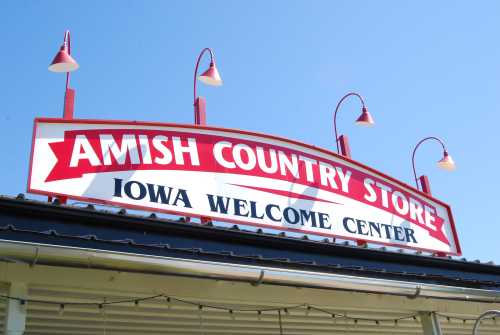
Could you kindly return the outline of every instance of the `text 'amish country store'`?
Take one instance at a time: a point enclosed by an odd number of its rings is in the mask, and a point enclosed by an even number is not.
[[[36,121],[29,188],[31,192],[58,194],[73,198],[128,206],[132,208],[163,211],[176,214],[210,217],[216,220],[245,223],[256,226],[373,242],[452,254],[460,253],[450,209],[446,204],[416,191],[406,185],[369,168],[322,149],[276,137],[233,130],[179,125],[164,125],[76,120],[41,119]]]

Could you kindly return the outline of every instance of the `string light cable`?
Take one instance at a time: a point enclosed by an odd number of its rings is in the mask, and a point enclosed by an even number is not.
[[[145,297],[139,297],[110,301],[104,298],[102,302],[60,301],[53,301],[16,297],[0,294],[0,298],[8,300],[18,301],[23,307],[28,303],[38,303],[58,306],[58,314],[63,315],[69,306],[94,306],[99,310],[101,314],[105,314],[105,308],[111,305],[134,304],[135,309],[140,308],[140,303],[145,301],[154,300],[160,298],[165,298],[170,310],[172,302],[176,302],[191,305],[197,308],[200,315],[204,309],[212,309],[225,311],[229,313],[233,320],[235,317],[234,312],[255,312],[260,321],[264,312],[277,312],[281,323],[282,312],[289,316],[291,310],[303,310],[308,317],[313,310],[329,316],[335,321],[340,319],[358,324],[359,322],[372,323],[376,325],[393,323],[396,327],[400,321],[412,319],[417,322],[419,314],[411,314],[395,318],[371,318],[352,316],[345,313],[334,312],[308,304],[299,304],[277,307],[247,308],[238,308],[198,302],[174,297],[163,293]],[[464,323],[462,324],[476,322],[478,318],[464,318],[435,312],[436,316],[446,319],[448,323],[454,320]],[[498,314],[483,318],[482,321],[487,320],[492,320],[496,325]]]
[[[53,301],[15,297],[7,295],[0,295],[0,298],[17,301],[22,305],[26,305],[26,303],[39,303],[57,306],[59,307],[59,314],[63,315],[66,310],[71,306],[95,306],[104,315],[106,307],[112,305],[129,304],[133,304],[136,309],[140,308],[140,303],[146,301],[161,298],[165,298],[170,308],[171,302],[177,302],[193,306],[197,308],[199,313],[207,309],[212,309],[226,311],[234,318],[234,312],[255,312],[260,320],[264,312],[277,312],[281,320],[281,312],[289,316],[291,310],[305,310],[307,315],[313,311],[328,315],[334,320],[341,319],[354,322],[355,325],[359,322],[371,322],[377,325],[384,323],[392,323],[396,326],[399,321],[406,320],[417,319],[418,314],[413,314],[395,318],[380,319],[350,316],[346,313],[341,313],[329,311],[325,309],[308,304],[299,304],[286,306],[276,307],[246,308],[238,308],[212,304],[208,304],[174,297],[166,294],[158,294],[147,297],[140,297],[124,299],[112,301],[104,299],[102,302],[60,301]],[[460,319],[468,321],[476,319]],[[451,318],[457,319],[456,316]]]

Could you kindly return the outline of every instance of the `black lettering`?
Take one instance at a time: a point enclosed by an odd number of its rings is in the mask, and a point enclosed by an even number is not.
[[[278,205],[268,204],[265,209],[266,215],[268,217],[273,221],[277,222],[281,222],[281,218],[277,219],[272,215],[272,208],[277,208],[279,212],[280,208]]]
[[[366,221],[357,219],[356,221],[358,230],[358,234],[367,235],[368,235],[368,231],[365,231],[362,229],[366,228]]]
[[[184,207],[191,208],[192,208],[189,198],[187,194],[187,191],[183,189],[179,189],[176,197],[172,205],[177,206],[177,203],[179,200],[183,202],[184,203]]]
[[[146,195],[146,189],[144,185],[136,181],[130,181],[125,184],[124,189],[125,192],[128,197],[134,200],[139,200],[143,199]],[[132,191],[132,187],[133,185],[137,185],[139,193],[136,197],[134,195]]]
[[[369,226],[370,234],[372,236],[374,235],[373,231],[375,231],[381,238],[381,234],[380,225],[379,223],[372,222],[368,222]]]
[[[218,196],[216,197],[216,201],[214,201],[214,196],[210,194],[207,194],[207,195],[209,201],[209,205],[212,212],[218,212],[223,214],[227,214],[229,205],[230,198],[226,197]]]
[[[415,243],[417,243],[417,242],[414,236],[414,230],[410,228],[404,228],[406,237],[406,239],[409,243],[410,241],[410,240]]]
[[[300,209],[300,213],[301,225],[305,225],[304,221],[308,221],[311,220],[311,227],[316,227],[316,213],[313,211],[308,211]]]
[[[114,178],[115,184],[114,196],[117,197],[122,197],[121,188],[122,190],[122,179]]]
[[[328,223],[329,215],[330,214],[322,213],[318,213],[319,219],[319,227],[325,229],[331,229],[331,225],[327,226],[325,226],[325,223]]]
[[[260,219],[264,218],[264,214],[261,214],[261,216],[258,216],[257,213],[257,209],[256,202],[254,201],[250,201],[250,217],[253,218]]]
[[[148,192],[149,194],[150,202],[153,202],[158,203],[159,199],[161,199],[161,203],[164,204],[169,204],[172,191],[172,187],[167,187],[168,189],[168,193],[165,193],[165,187],[161,185],[156,185],[151,184],[147,183]],[[155,185],[158,188],[156,189],[155,190]]]
[[[355,223],[354,219],[349,217],[345,217],[343,220],[344,229],[349,232],[353,234],[356,234],[356,230],[350,230],[348,224],[349,221],[353,221],[351,222]]]
[[[283,212],[283,215],[285,219],[285,221],[291,224],[296,224],[298,223],[300,218],[299,214],[295,209],[291,207],[287,207]],[[289,213],[292,212],[293,214],[293,221]]]
[[[390,229],[392,226],[385,224],[381,224],[381,225],[384,229],[386,234],[386,238],[388,239],[392,239],[392,235],[391,234]]]
[[[245,200],[239,199],[233,199],[234,203],[234,209],[235,215],[247,217],[249,213],[248,214],[248,210],[246,213],[242,213],[242,208],[243,210],[247,209],[247,203]]]
[[[404,241],[403,231],[404,230],[400,227],[395,226],[393,227],[395,235],[395,239],[399,241]]]

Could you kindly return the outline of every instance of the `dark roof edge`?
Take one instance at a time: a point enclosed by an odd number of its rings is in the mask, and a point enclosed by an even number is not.
[[[230,239],[235,242],[249,244],[271,244],[275,247],[285,247],[289,249],[327,254],[343,255],[354,258],[373,259],[380,259],[389,262],[438,267],[443,267],[465,271],[500,274],[500,266],[489,264],[463,261],[431,256],[410,254],[329,243],[261,233],[216,227],[194,223],[189,223],[167,219],[116,213],[64,205],[57,205],[47,202],[0,196],[0,210],[5,209],[17,211],[29,211],[28,216],[35,214],[51,217],[66,218],[82,221],[88,224],[117,226],[135,230],[147,229],[158,232],[183,235],[194,235],[199,237],[201,232],[206,238],[221,240]]]

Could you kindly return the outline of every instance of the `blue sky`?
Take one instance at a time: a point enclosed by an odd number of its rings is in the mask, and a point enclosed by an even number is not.
[[[359,112],[359,104],[354,99],[346,102],[338,117],[339,131],[349,135],[353,158],[401,180],[412,184],[411,150],[420,138],[431,135],[443,137],[459,168],[453,173],[437,170],[435,163],[441,156],[440,146],[431,142],[422,146],[417,155],[417,170],[429,176],[434,196],[452,205],[464,256],[470,259],[493,260],[500,264],[500,220],[497,216],[499,182],[495,174],[500,161],[497,152],[500,136],[498,131],[500,79],[500,2],[494,1],[228,1],[1,1],[0,6],[0,26],[3,48],[0,54],[1,126],[0,136],[3,163],[0,167],[2,182],[0,194],[15,195],[26,190],[26,186],[33,117],[39,116],[57,117],[62,114],[64,75],[47,72],[47,67],[61,43],[65,29],[71,29],[73,54],[82,67],[72,76],[72,87],[76,89],[75,117],[83,118],[128,119],[192,123],[192,81],[196,57],[203,47],[213,47],[224,85],[218,88],[199,86],[199,93],[207,98],[208,124],[274,134],[333,149],[332,114],[339,97],[353,89],[363,95],[377,125],[370,129],[358,128],[353,123]]]

